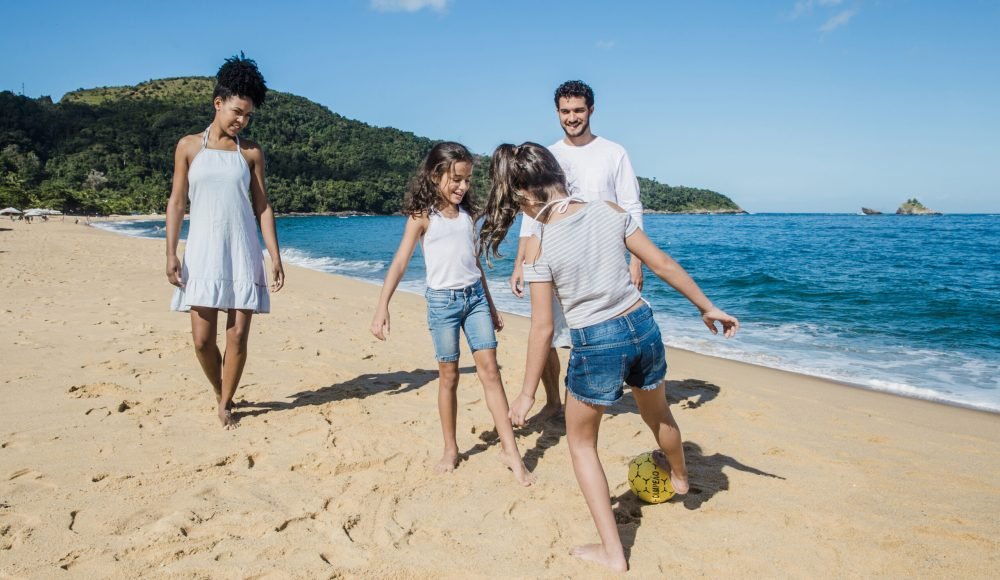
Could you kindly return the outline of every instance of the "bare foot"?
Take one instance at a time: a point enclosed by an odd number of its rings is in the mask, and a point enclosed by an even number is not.
[[[532,485],[537,479],[535,475],[529,472],[525,466],[521,457],[515,453],[508,453],[502,450],[499,455],[499,460],[512,471],[517,481],[522,485],[526,487]]]
[[[685,495],[689,490],[689,483],[687,474],[681,475],[677,474],[672,469],[666,456],[662,450],[655,450],[652,455],[653,461],[669,474],[671,485],[676,495]]]
[[[608,554],[602,544],[587,544],[574,547],[571,554],[576,557],[583,560],[595,562],[617,572],[624,572],[628,571],[628,565],[623,553],[613,557]]]
[[[458,454],[457,450],[448,450],[446,449],[440,461],[435,465],[434,470],[440,473],[449,473],[454,471],[458,463]]]
[[[552,418],[557,417],[562,415],[563,409],[561,404],[547,404],[536,414],[527,420],[528,423],[542,423]]]
[[[220,422],[224,428],[228,430],[235,429],[238,425],[238,419],[229,409],[223,408],[218,411],[218,415]]]

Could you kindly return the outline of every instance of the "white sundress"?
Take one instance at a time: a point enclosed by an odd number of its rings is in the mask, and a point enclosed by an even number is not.
[[[207,148],[209,131],[205,130],[201,149],[192,162],[188,173],[190,209],[189,228],[180,278],[186,287],[175,289],[171,305],[173,311],[188,312],[193,305],[221,309],[244,309],[268,314],[270,306],[262,252],[257,233],[258,229],[250,198],[250,169],[240,150],[238,137],[235,152]]]

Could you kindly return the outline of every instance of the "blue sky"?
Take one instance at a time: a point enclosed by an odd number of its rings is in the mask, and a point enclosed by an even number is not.
[[[272,88],[305,96],[348,117],[433,138],[457,140],[484,154],[500,143],[533,140],[547,145],[562,136],[550,96],[563,80],[584,79],[598,95],[592,123],[594,132],[626,146],[638,173],[667,183],[710,188],[725,193],[749,211],[856,212],[863,205],[891,212],[909,196],[948,213],[1000,211],[1000,1],[829,0],[713,1],[370,0],[206,3],[70,2],[3,0],[4,32],[0,39],[0,89],[58,98],[75,88],[132,84],[153,78],[213,74],[224,58],[241,50],[258,62]]]

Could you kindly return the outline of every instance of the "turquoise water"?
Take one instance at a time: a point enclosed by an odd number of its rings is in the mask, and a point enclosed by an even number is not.
[[[716,304],[741,319],[741,334],[729,342],[712,336],[704,328],[692,305],[647,271],[645,298],[653,304],[667,344],[706,354],[843,381],[873,389],[1000,412],[1000,215],[953,215],[937,217],[870,216],[806,214],[759,214],[739,216],[647,215],[645,221],[647,235],[687,269]],[[279,237],[285,262],[380,284],[403,232],[404,218],[397,216],[311,216],[278,218]],[[502,258],[487,275],[501,310],[528,315],[529,302],[512,297],[505,282],[512,269],[516,224]],[[163,221],[100,223],[103,228],[134,236],[163,237]],[[400,289],[422,293],[423,263],[418,249]],[[164,303],[169,302],[169,289],[164,287]]]

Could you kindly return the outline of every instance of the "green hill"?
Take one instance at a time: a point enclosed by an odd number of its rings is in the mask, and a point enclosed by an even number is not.
[[[150,80],[133,87],[106,87],[69,92],[56,104],[48,98],[33,99],[0,91],[0,206],[31,207],[37,206],[91,213],[162,212],[169,196],[174,147],[180,136],[205,129],[212,117],[211,96],[215,80],[206,76]],[[267,103],[244,134],[262,144],[268,156],[268,192],[277,212],[357,211],[371,213],[397,212],[410,174],[435,141],[393,128],[378,128],[344,117],[302,97],[270,90]],[[669,186],[641,178],[643,201],[649,210],[676,212],[741,212],[726,196],[706,190]],[[477,163],[475,176],[480,193],[485,192],[487,162]]]

